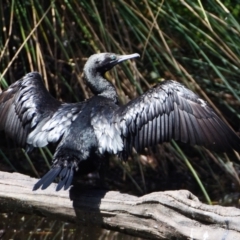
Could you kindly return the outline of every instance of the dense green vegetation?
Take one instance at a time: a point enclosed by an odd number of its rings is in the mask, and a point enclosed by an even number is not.
[[[0,85],[3,89],[30,71],[39,71],[43,76],[47,87],[53,96],[63,101],[72,102],[82,100],[90,96],[90,92],[85,86],[81,76],[83,66],[87,58],[93,53],[109,51],[121,54],[137,52],[141,54],[141,58],[129,63],[125,63],[111,71],[107,76],[116,86],[122,103],[125,103],[164,79],[174,79],[183,83],[204,98],[235,130],[239,132],[240,112],[240,83],[239,79],[240,71],[240,17],[240,1],[233,5],[231,1],[210,0],[206,3],[200,0],[167,1],[145,0],[139,1],[115,0],[109,1],[61,0],[55,1],[31,0],[27,1],[15,0],[0,1],[1,18],[0,23],[2,31],[0,38],[0,62],[1,68]],[[109,187],[140,195],[151,191],[186,188],[196,194],[205,202],[217,201],[228,194],[236,194],[240,187],[238,154],[217,154],[201,148],[195,148],[173,142],[147,150],[145,155],[135,156],[126,164],[119,163],[115,158],[110,164],[107,179],[115,179]],[[10,171],[17,171],[35,176],[39,176],[45,173],[51,161],[51,149],[36,150],[28,155],[23,151],[13,146],[13,142],[7,139],[0,132],[0,162],[1,170]]]

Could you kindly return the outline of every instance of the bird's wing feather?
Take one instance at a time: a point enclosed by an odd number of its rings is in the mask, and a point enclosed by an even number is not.
[[[63,104],[52,97],[44,86],[41,75],[36,72],[30,72],[21,79],[13,84],[6,90],[0,94],[0,130],[4,130],[8,136],[15,140],[19,146],[26,146],[41,147],[45,146],[49,143],[58,141],[64,132],[66,128],[71,122],[75,120],[79,107],[75,104]]]
[[[179,83],[171,80],[157,85],[138,98],[131,101],[118,109],[113,120],[116,126],[120,128],[126,152],[130,152],[132,147],[139,151],[145,147],[159,143],[170,141],[172,139],[178,140],[185,143],[189,143],[193,145],[201,145],[216,151],[227,151],[231,149],[240,150],[240,139],[216,114],[210,106],[197,95]]]

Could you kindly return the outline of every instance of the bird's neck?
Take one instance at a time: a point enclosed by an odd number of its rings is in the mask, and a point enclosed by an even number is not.
[[[117,93],[115,87],[108,81],[99,73],[97,71],[97,73],[86,71],[84,71],[84,76],[87,84],[91,90],[95,95],[102,96],[110,99],[117,103],[118,101]]]

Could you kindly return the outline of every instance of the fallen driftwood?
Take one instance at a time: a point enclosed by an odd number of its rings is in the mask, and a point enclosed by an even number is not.
[[[196,239],[207,240],[222,239],[227,240],[240,239],[240,210],[232,207],[210,206],[199,202],[197,198],[189,192],[185,190],[175,191],[157,192],[146,195],[142,197],[137,197],[112,191],[86,190],[80,190],[75,187],[68,191],[55,192],[55,183],[44,191],[40,190],[33,192],[32,188],[37,179],[17,173],[12,173],[0,172],[0,211],[14,211],[28,213],[33,213],[63,220],[73,222],[89,225],[101,226],[102,228],[111,229],[137,236],[152,239]]]

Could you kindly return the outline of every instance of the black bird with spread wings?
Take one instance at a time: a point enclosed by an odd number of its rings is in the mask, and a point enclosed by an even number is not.
[[[0,130],[4,130],[6,134],[15,140],[18,145],[30,149],[37,147],[43,147],[51,143],[58,143],[54,156],[51,169],[35,184],[33,190],[46,189],[58,176],[59,180],[56,190],[68,189],[71,184],[75,172],[88,173],[99,167],[102,161],[111,154],[126,156],[131,153],[133,147],[139,152],[145,147],[169,141],[173,139],[193,145],[200,145],[212,150],[225,152],[233,150],[240,151],[240,139],[217,115],[210,106],[197,95],[176,81],[165,81],[152,88],[139,97],[122,106],[118,104],[118,97],[114,86],[104,78],[104,73],[121,62],[139,56],[138,54],[124,55],[117,55],[113,53],[99,53],[91,56],[87,61],[84,68],[84,75],[87,83],[94,95],[93,97],[85,101],[77,103],[63,103],[53,98],[45,88],[40,74],[36,72],[29,73],[0,94]]]

